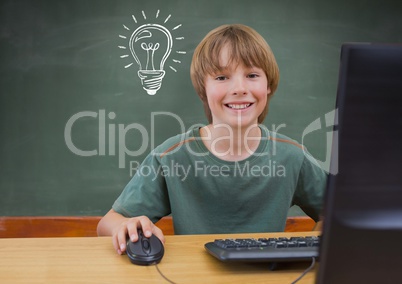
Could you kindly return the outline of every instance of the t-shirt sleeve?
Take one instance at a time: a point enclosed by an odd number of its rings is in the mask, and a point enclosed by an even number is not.
[[[321,168],[317,162],[311,155],[306,152],[304,158],[300,171],[298,179],[297,186],[293,200],[294,204],[299,206],[302,210],[316,222],[320,220],[320,216],[322,213],[324,195],[326,187],[327,181],[327,175],[325,171]]]
[[[156,156],[155,152],[151,152],[144,160],[131,180],[126,186],[121,194],[114,203],[112,209],[126,217],[132,217],[144,215],[148,217],[152,222],[156,222],[162,217],[170,214],[171,212],[167,188],[163,172],[163,168]]]

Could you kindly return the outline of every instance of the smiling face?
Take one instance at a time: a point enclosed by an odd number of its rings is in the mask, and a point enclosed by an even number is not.
[[[217,104],[218,96],[222,96],[226,93],[226,101],[222,101],[229,109],[237,115],[240,113],[244,118],[248,117],[250,110],[254,109],[258,106],[257,113],[261,104],[255,102],[260,102],[260,99],[256,99],[261,93],[259,86],[259,91],[255,91],[257,83],[264,78],[267,82],[264,88],[266,97],[264,99],[268,102],[278,87],[279,79],[279,70],[273,53],[264,38],[253,29],[244,25],[238,24],[232,25],[223,25],[209,32],[195,49],[193,56],[190,70],[191,80],[196,91],[203,103],[205,112],[209,123],[213,122],[212,110],[211,107],[217,108],[213,111],[215,116],[214,123],[218,123],[218,118],[223,111],[230,111],[227,109],[219,109]],[[235,95],[229,100],[227,94],[237,88],[232,82],[245,85],[239,88],[246,88],[246,94],[239,96],[235,100]],[[266,102],[265,107],[258,118],[258,123],[262,123],[267,115],[268,109],[268,104]],[[240,107],[245,109],[243,111],[239,111]],[[242,80],[237,79],[233,80],[241,76]],[[241,70],[244,74],[239,76]],[[234,76],[228,73],[236,73]],[[262,83],[260,86],[262,91]]]
[[[219,57],[219,69],[212,74],[208,74],[205,79],[205,90],[208,103],[212,118],[212,123],[215,125],[223,124],[232,127],[239,127],[246,128],[258,123],[258,118],[267,106],[268,102],[268,96],[271,92],[265,72],[260,68],[253,66],[248,67],[240,62],[236,62],[231,59],[228,47],[222,47]]]

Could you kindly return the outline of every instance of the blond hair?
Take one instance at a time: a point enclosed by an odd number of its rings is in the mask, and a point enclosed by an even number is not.
[[[205,89],[205,79],[208,74],[213,74],[217,72],[222,68],[219,64],[219,56],[222,48],[227,46],[229,51],[230,63],[241,63],[248,67],[254,66],[260,68],[264,71],[268,81],[268,86],[271,91],[267,100],[267,104],[264,110],[260,115],[258,119],[258,123],[262,123],[268,112],[268,106],[269,98],[273,95],[277,88],[279,80],[279,70],[274,56],[269,46],[262,36],[253,29],[247,26],[239,24],[223,25],[209,32],[196,48],[192,60],[190,72],[192,82],[195,89],[203,103],[205,112],[209,123],[212,123],[212,115],[209,107]]]

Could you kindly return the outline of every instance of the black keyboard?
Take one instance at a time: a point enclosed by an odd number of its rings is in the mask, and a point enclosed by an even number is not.
[[[254,239],[250,238],[244,239],[216,239],[215,241],[206,243],[204,248],[212,255],[222,261],[267,262],[303,261],[311,261],[313,257],[318,258],[319,251],[320,237],[314,236],[309,236],[305,237],[277,238],[264,238]]]

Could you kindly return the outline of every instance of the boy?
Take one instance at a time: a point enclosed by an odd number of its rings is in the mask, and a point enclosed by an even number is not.
[[[133,242],[137,240],[137,228],[142,228],[146,237],[154,234],[164,242],[163,232],[153,224],[163,216],[172,214],[176,234],[227,233],[283,231],[289,207],[296,203],[310,216],[318,222],[327,175],[307,154],[302,146],[284,136],[272,132],[261,125],[268,111],[269,102],[277,87],[279,79],[279,71],[270,47],[256,31],[244,25],[225,25],[212,30],[201,42],[195,50],[191,66],[191,76],[193,84],[204,105],[209,124],[202,127],[196,127],[186,133],[170,138],[151,152],[145,159],[140,169],[126,187],[109,212],[103,217],[98,226],[98,235],[112,235],[114,247],[119,254],[125,251],[127,234]],[[155,175],[143,175],[152,168]]]

